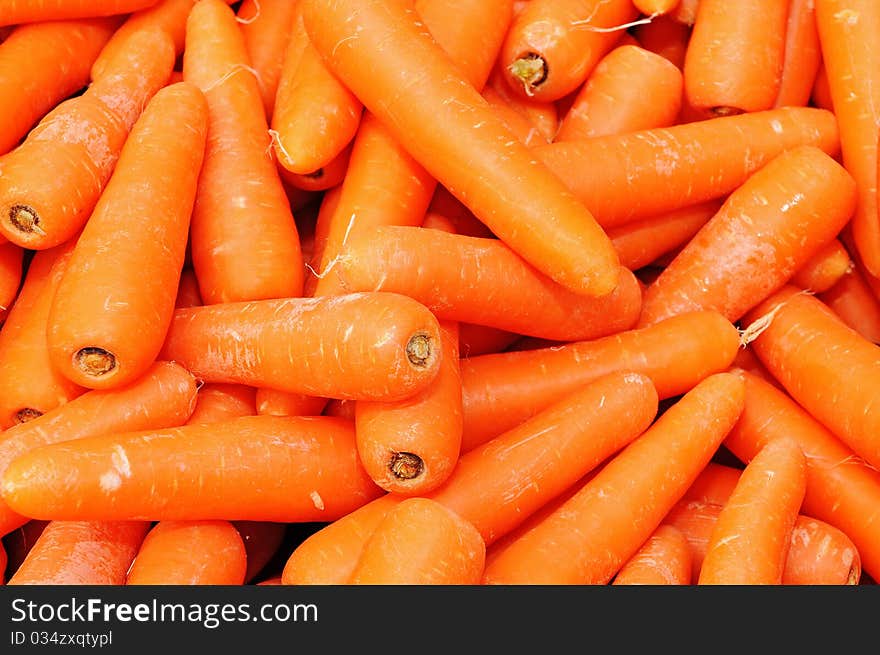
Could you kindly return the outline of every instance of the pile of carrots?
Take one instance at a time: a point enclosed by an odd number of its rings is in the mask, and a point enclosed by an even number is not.
[[[880,573],[880,220],[877,191],[880,120],[880,2],[863,0],[0,0],[0,536],[0,569],[7,584],[814,585],[872,584]]]

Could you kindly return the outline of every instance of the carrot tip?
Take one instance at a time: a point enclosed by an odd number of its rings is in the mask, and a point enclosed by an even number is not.
[[[75,359],[76,366],[86,375],[92,377],[102,377],[116,370],[117,366],[117,362],[115,356],[108,351],[98,347],[85,347],[76,352]]]
[[[397,452],[393,454],[389,463],[389,469],[394,476],[398,479],[405,480],[411,480],[420,476],[424,470],[424,462],[419,456],[413,453],[405,452]]]
[[[35,419],[42,416],[43,412],[40,411],[33,408],[24,408],[15,413],[15,420],[19,423],[25,423]]]
[[[517,59],[509,65],[508,69],[514,77],[523,83],[525,90],[528,95],[532,95],[535,88],[539,86],[546,80],[548,73],[547,65],[543,58],[539,55],[535,53],[529,53]]]
[[[406,353],[408,361],[416,368],[430,368],[434,361],[436,356],[436,350],[431,336],[424,333],[417,333],[410,338],[406,346]]]
[[[14,205],[9,210],[9,223],[17,230],[26,234],[36,234],[42,236],[46,234],[40,225],[40,217],[36,210],[26,205]]]

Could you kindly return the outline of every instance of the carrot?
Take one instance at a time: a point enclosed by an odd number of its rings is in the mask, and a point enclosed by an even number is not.
[[[639,15],[631,0],[532,0],[513,20],[501,51],[499,61],[504,66],[507,83],[520,94],[548,101],[558,100],[580,86],[600,60],[615,44],[622,30]]]
[[[23,273],[24,249],[10,242],[0,243],[0,310],[7,311],[12,305],[15,300],[22,282]]]
[[[156,0],[14,0],[10,2],[4,2],[0,10],[0,25],[11,25],[36,22],[108,16],[133,12],[155,4]]]
[[[632,370],[649,375],[662,400],[684,393],[710,374],[722,371],[731,364],[739,346],[739,334],[733,325],[716,312],[707,311],[676,316],[646,328],[625,331],[599,339],[525,351],[516,351],[472,357],[461,362],[464,426],[462,452],[467,451],[536,414],[556,399],[603,374],[620,370]]]
[[[660,256],[670,252],[688,242],[721,208],[722,200],[716,199],[643,219],[629,222],[606,230],[620,258],[621,265],[634,271],[655,262]]]
[[[247,564],[245,546],[236,528],[227,520],[208,520],[204,521],[160,521],[148,532],[139,549],[126,578],[125,585],[240,585],[244,583]]]
[[[222,382],[274,388],[313,396],[391,401],[413,395],[431,383],[438,373],[441,357],[439,326],[435,317],[426,307],[406,296],[385,292],[366,292],[334,297],[283,299],[221,304],[176,310],[161,357],[181,363],[204,382]]]
[[[105,522],[51,521],[45,528],[21,565],[8,581],[8,585],[123,585],[129,568],[150,526],[146,521]]]
[[[679,0],[633,0],[633,3],[640,12],[651,18],[668,14],[677,7]]]
[[[328,190],[342,183],[347,174],[353,145],[350,140],[342,150],[325,165],[308,173],[300,174],[292,172],[279,164],[277,170],[283,183],[288,186],[300,190],[314,193]]]
[[[825,244],[831,241],[847,223],[855,208],[857,197],[855,182],[844,168],[821,150],[812,146],[802,146],[783,153],[754,174],[727,198],[719,211],[700,230],[645,291],[639,325],[644,326],[678,313],[703,309],[715,309],[732,321],[737,321],[746,311],[778,289]]]
[[[207,128],[207,108],[203,94],[193,84],[183,82],[160,89],[146,106],[125,143],[111,177],[92,214],[79,237],[52,302],[48,320],[48,344],[50,357],[57,370],[80,386],[91,388],[117,388],[138,379],[151,366],[162,346],[174,308],[188,234],[188,230],[205,144]]]
[[[0,106],[0,153],[5,153],[14,148],[33,126],[57,104],[88,84],[91,65],[119,23],[118,18],[109,17],[64,21],[45,21],[17,26],[0,47],[0,93],[9,100]]]
[[[710,537],[697,584],[729,584],[752,585],[782,584],[783,571],[795,524],[806,489],[806,460],[800,447],[794,439],[782,437],[768,442],[746,466],[728,502],[723,506]]]
[[[175,302],[175,309],[179,308],[199,306],[203,304],[199,291],[198,285],[198,281],[192,268],[185,266],[182,270],[178,284]]]
[[[880,121],[880,54],[875,46],[875,36],[880,28],[880,5],[869,0],[818,0],[815,5],[815,13],[823,59],[833,105],[838,119],[843,163],[858,183],[859,201],[851,226],[854,239],[867,270],[876,276],[880,276],[880,220],[878,216],[877,186],[878,170],[878,125]]]
[[[195,406],[186,424],[197,424],[220,423],[242,416],[252,416],[256,414],[256,388],[247,385],[212,383],[200,385],[196,397]]]
[[[635,373],[619,372],[609,374],[584,385],[551,405],[538,415],[460,458],[452,474],[442,486],[425,496],[451,509],[478,529],[487,547],[513,530],[546,503],[558,495],[643,431],[656,416],[657,394],[647,377]],[[386,513],[404,498],[396,494],[388,494],[369,503],[311,535],[294,550],[285,566],[283,576],[286,584],[337,584],[348,580],[367,539]]]
[[[483,581],[488,584],[607,584],[659,526],[664,517],[706,465],[742,411],[744,392],[742,381],[730,373],[717,373],[701,381],[668,409],[639,437],[616,455],[590,480],[556,510],[491,558],[486,565]]]
[[[491,106],[507,127],[523,145],[529,147],[540,144],[546,144],[550,142],[530,120],[527,116],[508,103],[503,96],[490,86],[486,86],[482,91],[481,95]]]
[[[485,354],[501,352],[510,346],[520,338],[518,334],[511,332],[468,323],[459,323],[459,351],[461,358],[467,358]]]
[[[785,43],[779,90],[773,106],[808,106],[817,72],[822,62],[822,56],[815,16],[815,0],[790,0],[785,35]]]
[[[352,234],[331,273],[336,275],[343,292],[384,291],[405,294],[425,305],[440,319],[476,323],[517,333],[562,340],[590,339],[608,335],[635,325],[641,305],[641,293],[631,271],[618,266],[618,283],[611,293],[598,298],[575,293],[553,281],[528,264],[500,240],[466,236],[408,226],[382,226]]]
[[[664,57],[637,46],[626,45],[616,47],[601,59],[578,92],[569,111],[562,118],[554,141],[568,141],[670,126],[674,124],[680,110],[683,84],[681,71]]]
[[[880,576],[880,529],[873,518],[880,499],[880,474],[856,455],[836,437],[812,417],[784,392],[759,376],[746,372],[738,372],[746,384],[746,405],[740,420],[725,440],[726,447],[743,462],[748,462],[770,441],[786,436],[796,439],[807,459],[807,485],[802,512],[832,525],[847,534],[853,541],[865,568],[873,576]]]
[[[216,424],[190,425],[167,429],[116,433],[43,446],[20,456],[8,466],[3,477],[3,496],[11,508],[24,514],[91,520],[125,520],[137,517],[149,520],[192,520],[215,519],[290,522],[333,521],[381,494],[358,461],[353,423],[330,417],[292,417],[246,416]]]
[[[490,72],[484,91],[490,88],[511,107],[527,118],[548,141],[553,141],[558,130],[560,113],[556,102],[539,100],[532,97],[525,96],[511,89],[506,81],[503,69],[496,60],[496,64]]]
[[[850,258],[851,266],[859,271],[870,288],[876,297],[880,300],[880,278],[871,274],[867,269],[860,255],[857,247],[853,239],[850,223],[840,236],[840,241]]]
[[[858,550],[846,534],[828,523],[800,514],[796,519],[782,575],[782,585],[841,585],[858,584],[861,577],[861,562]],[[698,579],[709,540],[723,506],[716,504],[681,500],[670,512],[664,520],[664,524],[675,526],[686,536],[691,547],[692,561],[692,580]]]
[[[324,415],[342,417],[354,421],[356,409],[356,401],[348,399],[331,399],[328,400],[322,413]]]
[[[385,515],[364,545],[363,550],[348,584],[365,585],[475,585],[480,583],[485,559],[485,543],[475,527],[441,504],[428,498],[415,497],[402,500]]]
[[[319,53],[312,44],[304,26],[301,3],[296,3],[292,10],[290,34],[282,59],[271,122],[274,150],[278,163],[290,172],[302,175],[321,169],[334,159],[350,142],[356,133],[363,109],[361,101],[334,75],[327,69]]]
[[[248,54],[250,65],[257,71],[256,75],[268,121],[270,121],[273,114],[277,89],[281,75],[285,53],[293,27],[296,3],[288,0],[243,0],[236,14]]]
[[[825,292],[818,294],[818,298],[824,303],[848,325],[857,331],[866,339],[880,345],[880,301],[857,268],[853,268]]]
[[[38,538],[49,522],[32,520],[5,536],[2,542],[8,559],[5,570],[8,579],[20,566]]]
[[[738,350],[730,369],[742,369],[758,377],[779,389],[783,389],[782,385],[769,373],[755,353],[750,345],[746,344]]]
[[[818,299],[787,285],[753,309],[744,319],[753,350],[768,370],[785,388],[792,398],[872,466],[880,468],[880,445],[875,436],[880,428],[880,407],[874,402],[880,392],[880,346],[867,340],[837,317],[834,312]],[[754,322],[763,317],[761,323]]]
[[[256,413],[261,415],[290,416],[299,416],[320,415],[329,399],[319,397],[281,391],[269,388],[260,388],[256,390]]]
[[[839,149],[838,133],[834,113],[814,108],[787,107],[764,111],[710,119],[621,135],[613,135],[574,142],[561,142],[532,148],[532,152],[552,170],[591,211],[602,226],[606,228],[724,196],[738,188],[753,173],[784,151],[800,145],[815,145],[833,157]]]
[[[692,27],[695,22],[699,5],[702,0],[679,0],[679,2],[674,10],[670,13],[671,17],[685,25]]]
[[[282,544],[285,536],[287,526],[283,523],[256,521],[232,521],[241,538],[246,552],[246,569],[244,579],[245,583],[252,582],[263,570],[278,551]]]
[[[689,543],[682,533],[671,525],[661,524],[632,557],[624,563],[612,581],[612,585],[690,585],[692,578],[692,557]]]
[[[690,36],[690,27],[668,13],[653,18],[651,21],[637,25],[633,29],[633,33],[642,47],[665,58],[676,66],[679,70],[683,69],[686,51]]]
[[[791,282],[794,286],[816,293],[821,293],[828,290],[853,268],[853,264],[847,251],[839,239],[835,238],[825,244],[812,256],[792,275]]]
[[[825,109],[829,111],[834,111],[832,97],[826,68],[823,61],[822,61],[817,72],[813,85],[810,98],[812,104],[817,107]]]
[[[159,429],[183,425],[191,415],[196,401],[196,384],[192,376],[180,366],[171,362],[158,362],[139,380],[121,389],[90,391],[24,424],[11,427],[3,433],[3,438],[0,442],[0,476],[15,458],[42,446],[115,432]],[[6,534],[25,523],[28,519],[19,515],[0,500],[0,534]]]
[[[200,0],[189,13],[186,26],[186,47],[183,57],[184,79],[193,83],[203,91],[208,103],[208,139],[191,221],[191,247],[193,262],[203,300],[207,303],[227,302],[296,296],[302,291],[303,268],[298,234],[284,189],[270,151],[268,129],[258,85],[249,68],[246,48],[232,9],[220,0]]]
[[[59,284],[74,244],[70,242],[50,249],[37,252],[30,263],[18,295],[0,331],[0,430],[30,420],[80,395],[85,389],[72,382],[55,370],[51,363],[46,342],[48,314],[55,291]]]
[[[743,469],[711,461],[697,477],[684,495],[681,502],[693,502],[710,504],[723,505],[727,502],[741,475]],[[744,421],[743,417],[749,408],[750,393],[748,377],[746,380],[746,399],[743,411],[739,419],[725,439],[725,445],[732,439],[731,434],[737,431],[739,427]],[[740,371],[733,371],[740,376]]]
[[[422,166],[474,212],[500,239],[551,279],[580,294],[598,296],[609,294],[618,282],[617,257],[609,240],[587,209],[566,190],[559,179],[534,159],[531,151],[516,140],[488,104],[424,30],[405,0],[382,2],[304,0],[304,22],[310,38],[332,71],[351,89]],[[398,80],[427,77],[432,81],[427,85],[401,85]],[[510,185],[516,179],[529,179],[530,185]]]

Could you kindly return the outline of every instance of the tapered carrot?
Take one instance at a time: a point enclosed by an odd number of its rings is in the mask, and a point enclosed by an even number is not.
[[[878,172],[878,125],[880,121],[880,54],[875,46],[875,36],[880,29],[880,5],[869,0],[816,0],[815,11],[821,49],[832,101],[840,128],[840,138],[843,162],[858,183],[859,203],[852,221],[852,228],[854,239],[867,270],[875,276],[880,276],[880,219],[878,215],[877,184]]]
[[[740,379],[730,373],[718,373],[704,379],[669,408],[638,438],[622,450],[576,493],[555,511],[492,557],[484,572],[484,584],[528,584],[547,583],[606,584],[650,536],[708,462],[742,411],[745,387]]]
[[[719,211],[700,230],[645,291],[639,324],[643,326],[684,311],[715,309],[732,321],[737,321],[745,312],[779,288],[824,245],[831,241],[849,221],[857,201],[856,185],[849,173],[831,157],[813,146],[802,146],[783,153],[754,174],[727,198]]]
[[[236,528],[227,520],[207,520],[203,521],[161,521],[151,528],[142,542],[126,578],[125,585],[240,585],[244,583],[247,564],[245,546]]]
[[[769,442],[785,435],[797,440],[807,459],[807,487],[802,510],[805,514],[828,523],[845,532],[855,544],[865,569],[873,576],[880,576],[880,527],[876,519],[880,493],[880,473],[857,456],[835,436],[812,417],[784,392],[759,376],[746,372],[738,372],[746,384],[746,405],[740,420],[725,440],[726,447],[743,462],[748,462]]]
[[[613,580],[612,585],[690,585],[692,578],[692,557],[689,543],[684,535],[675,527],[662,523],[632,557],[623,564]]]
[[[128,133],[147,101],[168,81],[173,65],[173,45],[166,33],[156,31],[144,31],[134,35],[112,61],[103,77],[93,82],[83,94],[64,101],[47,114],[16,149],[6,155],[0,165],[0,230],[8,240],[31,249],[46,249],[70,239],[83,227],[108,181]],[[51,179],[47,181],[44,172],[49,165],[53,171]]]
[[[105,522],[51,521],[45,528],[21,565],[9,580],[8,585],[124,585],[127,572],[150,526],[146,521]]]
[[[12,25],[24,23],[97,17],[124,14],[139,10],[155,4],[157,0],[13,0],[9,2],[4,2],[0,10],[0,25]]]
[[[548,277],[580,294],[598,296],[610,293],[618,282],[617,257],[608,238],[585,207],[566,190],[559,179],[534,159],[531,151],[517,140],[426,31],[405,0],[338,3],[325,0],[305,0],[303,7],[305,24],[311,40],[329,66],[427,171],[467,205],[499,238]],[[430,85],[403,85],[399,80],[428,77]],[[529,185],[511,184],[511,180],[529,179]]]
[[[298,233],[270,148],[270,137],[258,85],[249,67],[246,48],[232,9],[220,0],[199,0],[189,13],[186,26],[186,46],[183,57],[184,79],[197,85],[206,95],[209,110],[208,139],[191,222],[191,251],[202,297],[206,303],[212,303],[298,296],[302,290],[303,268]]]
[[[709,540],[697,584],[733,584],[756,585],[782,584],[783,571],[795,524],[804,496],[806,485],[806,460],[800,447],[794,439],[781,437],[767,443],[745,468],[728,502],[723,506]]]
[[[409,226],[382,226],[352,234],[330,274],[337,276],[342,292],[385,291],[404,294],[418,300],[442,319],[480,324],[522,334],[564,340],[598,338],[633,326],[637,320],[641,304],[641,292],[630,270],[618,266],[618,283],[611,293],[598,298],[576,293],[556,283],[527,263],[500,240],[466,236]]]
[[[152,364],[162,346],[174,308],[188,235],[189,222],[205,147],[207,128],[207,106],[201,90],[186,81],[160,89],[146,106],[127,139],[111,177],[76,244],[51,305],[47,337],[50,356],[56,369],[76,383],[87,388],[117,388],[138,379]]]
[[[257,414],[265,414],[279,416],[298,416],[320,415],[329,399],[304,394],[292,393],[269,388],[261,388],[256,390],[255,402]]]
[[[661,56],[638,46],[625,45],[616,47],[601,59],[578,92],[569,110],[562,119],[555,140],[564,141],[590,138],[612,134],[618,134],[673,125],[680,111],[683,86],[681,70]]]
[[[292,417],[246,416],[216,424],[188,425],[170,429],[108,434],[44,446],[22,455],[9,465],[3,477],[3,497],[12,509],[28,514],[63,518],[121,520],[140,518],[147,520],[178,520],[215,519],[290,522],[331,521],[378,497],[381,492],[358,462],[353,423],[330,417]]]
[[[814,108],[788,107],[771,110],[710,119],[623,135],[615,135],[574,142],[563,142],[533,147],[532,152],[541,159],[592,212],[601,225],[608,227],[724,196],[735,190],[753,173],[784,151],[800,145],[815,145],[833,157],[839,150],[838,131],[834,113]]]
[[[488,547],[514,529],[546,503],[560,494],[643,431],[656,416],[657,396],[652,384],[644,375],[620,371],[609,374],[582,386],[529,420],[460,458],[453,473],[443,485],[425,496],[442,504],[473,524],[479,531]],[[367,538],[388,510],[404,498],[396,494],[388,494],[369,503],[311,535],[295,549],[286,563],[283,576],[286,584],[331,584],[344,582],[349,578]]]
[[[558,100],[581,85],[599,61],[615,44],[622,30],[639,15],[631,0],[532,0],[515,18],[511,25],[500,55],[500,62],[504,67],[508,84],[521,94],[549,101]]]
[[[853,268],[825,292],[819,294],[818,298],[830,308],[848,325],[857,331],[866,339],[880,345],[880,300],[875,295],[863,276],[857,268]]]
[[[403,500],[387,513],[368,539],[348,584],[365,585],[475,585],[480,583],[485,560],[485,543],[474,526],[441,504],[428,498],[415,497]]]
[[[246,569],[244,579],[246,583],[252,582],[262,571],[277,552],[284,540],[287,525],[283,523],[256,521],[232,521],[242,540],[246,551]]]
[[[818,299],[787,285],[751,311],[744,319],[746,330],[752,334],[751,347],[770,373],[785,387],[789,395],[855,452],[876,467],[880,467],[880,444],[876,438],[880,425],[880,408],[875,401],[880,393],[880,346],[869,341],[847,325]],[[754,323],[762,317],[761,323]]]
[[[423,389],[436,377],[441,359],[439,324],[429,309],[407,296],[386,292],[364,292],[335,297],[297,298],[221,304],[176,310],[161,357],[181,363],[203,381],[245,384],[325,397],[382,400],[402,399]]]
[[[721,199],[711,200],[681,209],[663,213],[656,216],[629,222],[607,230],[620,259],[621,265],[634,271],[655,262],[660,256],[670,252],[686,243],[718,212],[722,203]]]
[[[252,416],[256,414],[256,388],[247,385],[214,383],[205,383],[199,387],[194,408],[186,423],[191,424],[219,423],[242,416]]]
[[[35,254],[30,263],[20,291],[0,331],[0,430],[30,420],[80,395],[86,389],[69,380],[52,366],[46,341],[48,315],[53,297],[62,277],[74,244],[69,242]]]
[[[651,21],[635,26],[633,32],[642,47],[665,58],[681,70],[684,64],[686,51],[690,36],[690,27],[668,14],[654,17]]]
[[[292,32],[296,3],[288,0],[243,0],[237,12],[237,17],[244,39],[250,64],[257,72],[257,79],[266,112],[267,120],[271,120],[274,108],[276,93],[283,65],[285,51]]]
[[[461,362],[464,428],[462,448],[465,452],[529,418],[558,398],[602,374],[618,370],[633,370],[647,374],[656,386],[660,398],[666,399],[686,392],[708,375],[725,370],[733,361],[740,343],[739,333],[733,325],[716,312],[706,311],[673,317],[648,328],[625,331],[599,339],[524,351],[516,351],[472,357]]]
[[[175,309],[179,308],[199,306],[203,304],[198,286],[198,281],[192,268],[185,266],[182,270],[178,284],[175,302]]]
[[[7,312],[12,305],[17,295],[22,282],[24,255],[25,251],[19,246],[10,242],[0,243],[0,310]]]
[[[514,343],[521,336],[513,332],[467,323],[459,323],[459,351],[461,358],[473,357],[484,354],[501,352]]]
[[[815,16],[815,0],[790,0],[785,37],[785,42],[779,90],[773,106],[806,106],[809,102],[816,75],[822,60],[821,50]]]
[[[816,293],[821,293],[828,290],[853,268],[853,263],[846,249],[839,239],[835,238],[825,244],[805,263],[792,275],[791,282],[794,286]]]
[[[196,401],[196,384],[191,374],[178,365],[170,362],[158,362],[141,379],[121,389],[104,391],[100,390],[90,391],[24,424],[11,427],[3,433],[3,438],[0,442],[0,476],[14,459],[38,447],[107,433],[165,428],[183,425],[191,415]],[[5,534],[25,523],[27,519],[11,510],[5,502],[0,502],[0,534]]]
[[[18,26],[0,47],[0,91],[7,100],[0,107],[0,153],[5,153],[12,149],[42,117],[60,102],[87,85],[90,78],[90,67],[120,21],[115,17],[63,21],[45,21]]]

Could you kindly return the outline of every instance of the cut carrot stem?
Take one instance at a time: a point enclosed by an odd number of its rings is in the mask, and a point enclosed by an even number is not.
[[[232,521],[243,542],[246,553],[246,560],[245,583],[250,583],[259,575],[278,551],[284,539],[287,527],[285,523],[257,521]]]
[[[220,0],[199,0],[189,14],[186,26],[186,46],[183,57],[184,79],[197,85],[206,96],[209,113],[207,145],[191,221],[191,251],[202,297],[206,304],[297,296],[302,292],[303,268],[298,231],[271,150],[267,123],[258,84],[249,65],[244,39],[232,9]]]
[[[139,521],[111,522],[50,521],[46,526],[20,566],[6,584],[13,585],[124,585],[127,572],[150,526],[149,522]]]
[[[618,281],[612,293],[597,298],[573,292],[552,280],[527,263],[501,240],[467,236],[410,226],[382,226],[352,234],[330,274],[337,276],[342,292],[384,291],[405,294],[425,305],[441,319],[480,324],[522,334],[561,340],[581,340],[601,337],[632,327],[638,319],[641,303],[641,292],[632,271],[618,266]]]
[[[268,121],[270,121],[273,114],[277,89],[281,75],[285,54],[293,28],[296,3],[289,0],[242,0],[236,15],[245,43],[250,64],[258,74],[256,75]]]
[[[834,114],[817,108],[786,107],[777,109],[709,119],[668,127],[573,142],[561,142],[532,148],[532,152],[542,160],[591,211],[602,226],[609,227],[725,196],[742,185],[749,176],[784,151],[800,145],[814,145],[833,157],[839,151],[838,130]]]
[[[558,100],[580,86],[605,54],[614,46],[622,31],[638,17],[639,12],[630,0],[532,0],[516,16],[510,27],[500,54],[500,63],[504,66],[507,83],[520,94],[548,101]]]
[[[825,244],[812,256],[792,275],[791,284],[814,293],[822,293],[829,289],[850,271],[853,269],[853,263],[846,249],[839,239],[835,238]]]
[[[416,161],[475,213],[499,238],[548,277],[579,294],[598,296],[609,294],[618,283],[618,261],[612,244],[588,210],[569,193],[559,179],[534,159],[531,151],[520,143],[422,26],[408,2],[305,0],[303,6],[305,24],[311,40],[331,69],[361,99]],[[401,79],[423,79],[427,75],[432,82],[427,85],[400,84]],[[511,184],[511,180],[529,180],[529,184]]]
[[[683,89],[682,74],[678,68],[663,57],[638,46],[625,45],[616,47],[601,59],[575,97],[570,108],[561,121],[554,141],[568,141],[670,126],[674,124],[679,113]]]
[[[848,325],[857,331],[867,340],[880,345],[880,300],[873,292],[863,275],[857,268],[853,268],[825,292],[819,294],[818,298],[824,303]]]
[[[625,331],[599,339],[525,351],[516,351],[472,357],[461,362],[464,428],[462,448],[464,452],[519,424],[565,394],[605,373],[622,370],[634,370],[648,375],[655,385],[661,400],[686,392],[707,376],[724,370],[731,364],[739,348],[740,338],[736,328],[718,313],[706,311],[677,316],[643,329]]]
[[[324,397],[391,401],[403,399],[423,389],[436,377],[441,359],[439,324],[429,309],[408,296],[386,292],[366,292],[317,298],[294,298],[222,304],[176,310],[161,357],[181,363],[202,381],[244,384]]]
[[[613,580],[612,585],[690,585],[692,578],[692,557],[689,543],[686,538],[678,529],[666,524],[661,524],[633,556],[623,564]]]
[[[638,25],[633,28],[633,34],[638,39],[640,46],[665,58],[676,66],[679,70],[683,69],[686,52],[690,36],[690,27],[668,14],[655,17],[649,22]]]
[[[753,175],[728,197],[720,209],[681,250],[645,292],[639,324],[643,326],[682,312],[713,308],[732,321],[737,321],[746,311],[778,289],[825,244],[833,240],[851,217],[857,201],[856,185],[849,173],[830,156],[814,146],[801,146],[782,153]]]
[[[487,560],[483,582],[489,584],[607,584],[659,526],[666,515],[709,461],[742,411],[744,399],[744,383],[730,373],[718,373],[704,379],[669,408],[638,438],[613,457],[598,473],[557,509],[529,530]]]
[[[203,94],[193,84],[182,82],[162,88],[154,95],[131,130],[109,181],[76,244],[52,303],[48,321],[48,348],[54,367],[72,381],[86,388],[117,388],[140,378],[153,363],[162,346],[174,309],[187,241],[189,225],[207,134],[207,108]]]
[[[0,25],[13,25],[26,23],[107,16],[130,13],[154,5],[156,0],[19,0],[4,3],[0,9]]]
[[[436,501],[426,498],[415,497],[403,500],[386,514],[368,539],[348,584],[365,585],[475,585],[480,583],[485,560],[485,545],[479,532],[468,522]]]
[[[219,423],[243,416],[252,416],[256,414],[256,388],[247,385],[212,383],[204,383],[199,387],[194,408],[192,413],[187,421],[188,424],[198,424]]]
[[[269,388],[258,388],[256,392],[255,402],[256,406],[256,413],[262,415],[289,416],[301,416],[320,415],[329,399],[309,395],[287,392]]]
[[[815,15],[815,0],[790,0],[785,35],[784,55],[779,90],[773,106],[808,106],[816,75],[822,60],[822,55]]]
[[[131,585],[243,585],[247,566],[245,546],[236,528],[227,520],[207,520],[203,521],[159,521],[146,535],[129,570],[125,584]]]
[[[292,417],[246,416],[216,424],[190,425],[159,430],[116,433],[43,446],[20,456],[8,466],[3,477],[3,497],[14,510],[27,514],[94,520],[194,520],[215,519],[290,522],[332,521],[382,494],[358,462],[353,423],[332,417]]]

